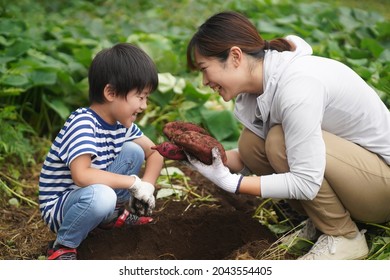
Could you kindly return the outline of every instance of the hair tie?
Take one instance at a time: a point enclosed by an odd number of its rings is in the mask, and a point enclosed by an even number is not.
[[[264,40],[264,50],[269,50],[270,48],[270,43],[266,40]]]

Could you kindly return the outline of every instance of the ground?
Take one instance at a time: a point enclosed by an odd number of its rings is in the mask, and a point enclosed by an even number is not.
[[[156,208],[153,214],[154,221],[147,225],[136,226],[124,229],[102,230],[91,233],[83,242],[78,249],[78,258],[86,260],[113,260],[132,259],[145,260],[168,259],[188,260],[229,259],[270,259],[274,257],[269,254],[272,243],[276,241],[276,236],[256,219],[252,217],[261,200],[252,196],[230,194],[218,188],[200,175],[184,166],[178,166],[190,178],[189,184],[196,187],[197,196],[178,199],[171,198],[157,199]],[[17,208],[1,206],[0,211],[0,259],[44,259],[48,242],[56,236],[48,230],[41,220],[39,211],[37,207],[22,206]],[[199,199],[199,195],[203,197],[212,197],[213,201]],[[32,181],[36,180],[39,174],[34,174]],[[282,258],[290,258],[287,254]]]

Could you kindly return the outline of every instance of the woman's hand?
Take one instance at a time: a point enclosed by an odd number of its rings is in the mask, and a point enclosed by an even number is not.
[[[212,165],[206,165],[187,153],[186,154],[189,162],[193,169],[197,171],[207,178],[215,184],[226,191],[232,193],[238,193],[241,182],[243,176],[241,175],[231,173],[228,167],[223,164],[220,153],[217,147],[213,147],[212,152],[213,161]]]

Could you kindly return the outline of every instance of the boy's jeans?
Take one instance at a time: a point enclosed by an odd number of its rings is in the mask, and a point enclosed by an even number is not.
[[[63,222],[57,233],[55,245],[60,244],[72,248],[77,248],[83,240],[87,237],[88,233],[113,214],[115,207],[117,203],[124,203],[130,199],[130,192],[126,189],[114,189],[106,185],[100,184],[95,184],[75,190],[69,195],[64,203],[63,212],[64,217]],[[126,142],[123,146],[121,151],[114,161],[108,166],[107,171],[125,175],[138,174],[144,161],[144,152],[140,146],[132,142]]]

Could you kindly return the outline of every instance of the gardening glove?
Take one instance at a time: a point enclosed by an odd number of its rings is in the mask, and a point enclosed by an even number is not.
[[[153,210],[155,206],[154,187],[151,183],[143,181],[136,175],[129,175],[134,177],[135,181],[132,186],[129,187],[129,190],[134,198],[139,200],[144,203],[145,203],[145,207],[147,207],[147,209]]]
[[[145,203],[141,201],[133,196],[131,196],[129,202],[129,206],[131,213],[141,217],[142,216],[149,216],[149,218],[152,214],[152,209]]]
[[[212,150],[213,161],[212,165],[206,165],[187,153],[186,154],[189,162],[193,169],[199,172],[205,177],[221,188],[228,192],[239,194],[239,189],[243,175],[236,174],[232,174],[228,168],[223,164],[219,150],[216,146]]]

